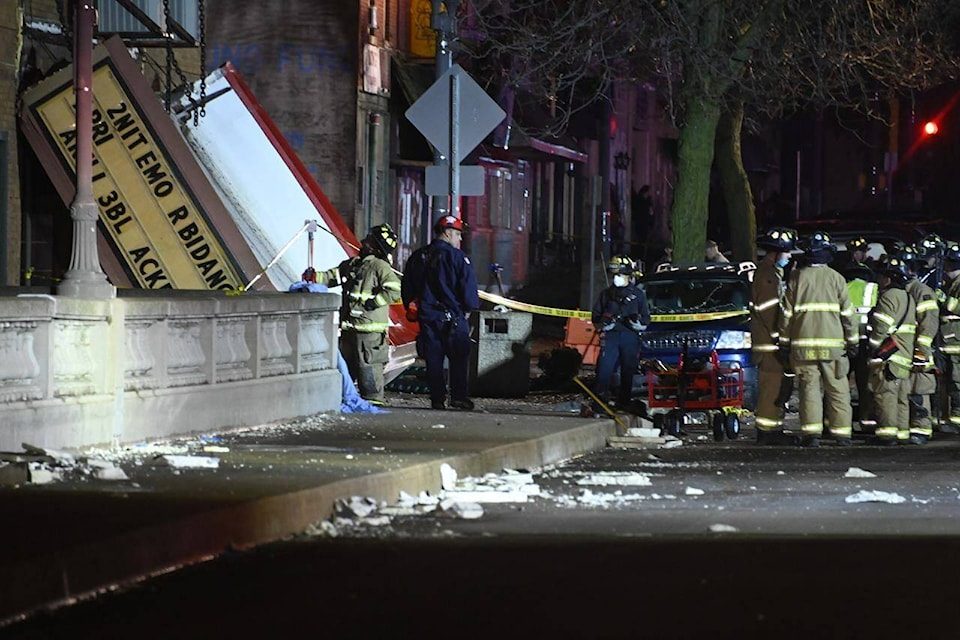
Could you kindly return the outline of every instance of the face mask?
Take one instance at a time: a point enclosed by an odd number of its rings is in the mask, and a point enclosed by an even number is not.
[[[621,275],[615,275],[613,278],[613,283],[615,287],[624,287],[629,284],[629,280],[627,276]]]
[[[779,267],[784,267],[789,263],[790,259],[791,258],[779,258],[781,259],[777,259],[775,264]]]

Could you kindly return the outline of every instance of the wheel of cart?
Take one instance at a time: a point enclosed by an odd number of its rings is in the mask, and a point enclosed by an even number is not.
[[[734,410],[729,412],[725,412],[724,419],[724,432],[727,438],[731,440],[734,440],[738,438],[740,433],[740,421],[738,413]]]
[[[723,441],[725,434],[725,417],[723,412],[711,412],[712,418],[711,420],[713,436],[715,441],[719,442]]]

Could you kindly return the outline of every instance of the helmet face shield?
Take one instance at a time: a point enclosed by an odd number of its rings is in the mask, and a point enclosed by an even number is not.
[[[629,256],[622,255],[618,255],[611,258],[607,265],[607,271],[612,275],[619,275],[632,276],[635,270],[635,266],[632,260]]]

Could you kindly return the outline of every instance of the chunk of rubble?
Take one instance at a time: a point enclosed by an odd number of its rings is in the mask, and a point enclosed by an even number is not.
[[[731,525],[716,523],[718,524],[713,524],[708,527],[708,530],[713,533],[734,533],[739,531],[739,529]]]
[[[875,490],[871,491],[866,490],[862,490],[855,494],[845,497],[845,503],[863,503],[872,502],[894,504],[904,503],[907,500],[902,496],[898,494],[884,491]]]
[[[123,469],[114,465],[107,467],[102,467],[94,469],[93,473],[93,477],[100,480],[117,481],[127,480],[129,479]]]
[[[48,484],[61,479],[61,472],[55,469],[51,469],[40,463],[29,463],[28,468],[29,476],[28,480],[30,484]]]
[[[33,456],[45,456],[50,458],[49,462],[53,462],[67,466],[71,466],[75,464],[76,460],[73,454],[53,449],[42,448],[26,443],[22,443],[21,445],[27,454]]]
[[[376,511],[379,505],[375,499],[369,497],[353,496],[347,499],[337,499],[335,503],[335,511],[338,516],[348,518],[364,518]]]
[[[0,486],[16,486],[26,484],[29,480],[29,470],[26,462],[0,462]]]
[[[649,427],[634,427],[632,428],[628,428],[625,435],[629,437],[654,438],[658,438],[660,435],[660,429]]]
[[[850,467],[846,472],[843,477],[848,478],[876,478],[877,475],[861,468],[855,467]]]
[[[634,472],[596,472],[580,478],[575,483],[581,486],[652,486],[649,474]]]
[[[183,455],[165,454],[159,456],[155,459],[156,463],[161,466],[167,466],[177,469],[216,469],[219,467],[220,459],[216,457],[204,456],[195,456]]]
[[[685,488],[685,495],[690,496],[700,496],[705,494],[704,490],[694,487],[689,486]]]
[[[453,500],[459,502],[494,503],[527,502],[530,495],[522,491],[508,491],[492,489],[483,489],[479,488],[475,490],[456,490],[444,492],[444,500]]]
[[[455,469],[446,463],[442,463],[440,468],[441,478],[441,487],[446,490],[455,489],[458,475]]]
[[[440,502],[439,509],[443,514],[463,519],[478,519],[482,517],[484,513],[482,505],[476,502],[462,501],[459,499],[446,498]]]

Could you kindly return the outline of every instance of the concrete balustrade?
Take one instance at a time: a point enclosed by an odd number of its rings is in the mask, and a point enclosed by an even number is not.
[[[340,298],[334,294],[292,294],[270,293],[229,296],[219,293],[121,290],[116,299],[94,300],[31,294],[0,298],[0,450],[19,451],[22,443],[57,448],[126,443],[199,431],[261,424],[339,410],[341,389],[336,363],[336,314]]]

